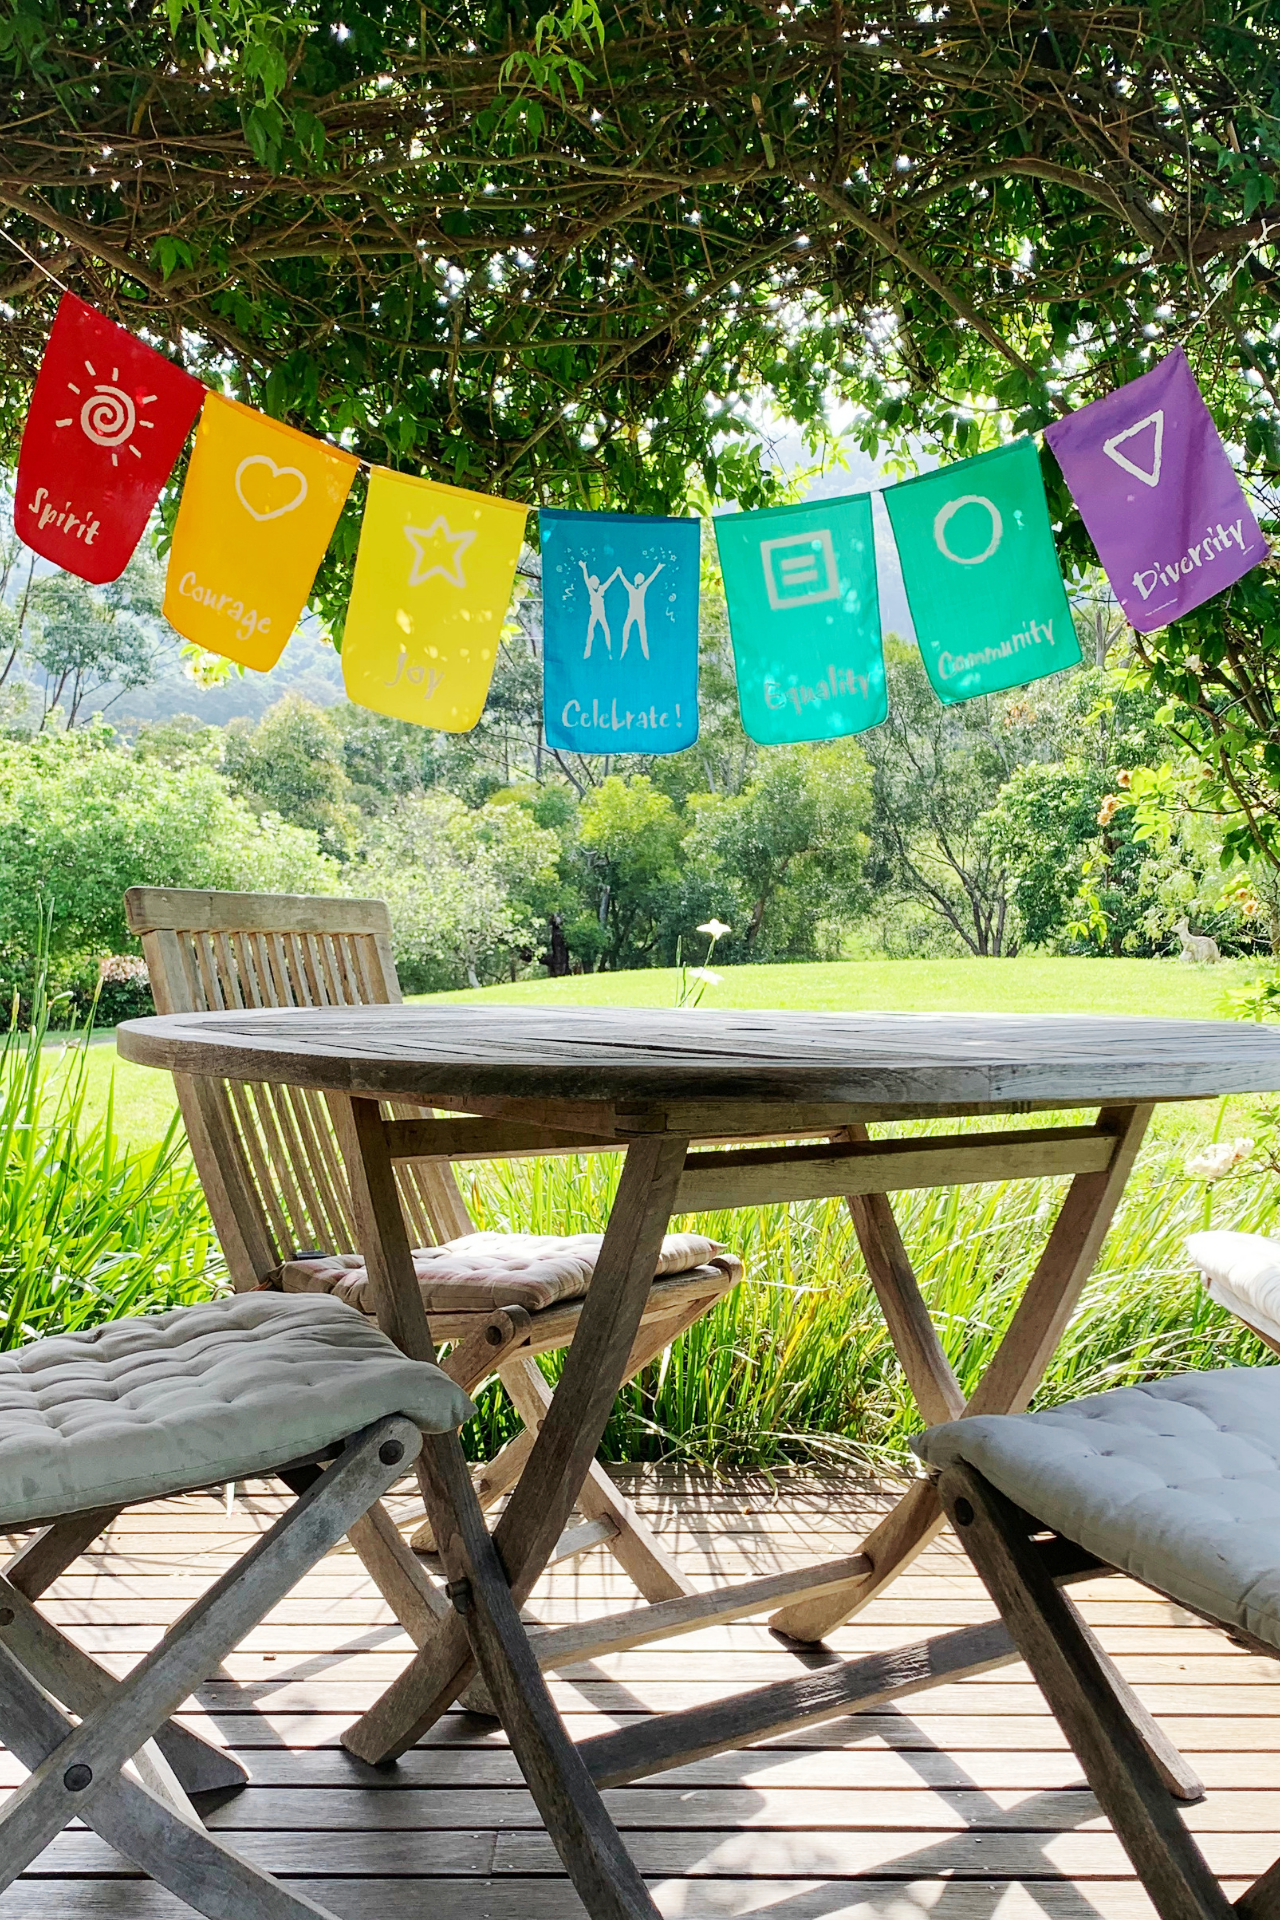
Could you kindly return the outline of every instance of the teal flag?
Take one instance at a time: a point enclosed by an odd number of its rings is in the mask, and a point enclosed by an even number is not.
[[[765,744],[822,740],[855,733],[884,722],[887,712],[870,498],[859,496],[715,517],[714,523],[726,595],[743,728],[753,740]]]
[[[1080,653],[1056,555],[1036,448],[1027,438],[888,489],[885,495],[921,656],[935,691],[945,703],[955,703],[1037,680],[1080,662]]]

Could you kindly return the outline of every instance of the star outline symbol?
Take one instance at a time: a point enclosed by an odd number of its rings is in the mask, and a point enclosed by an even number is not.
[[[455,587],[465,588],[467,584],[462,564],[462,558],[477,538],[477,529],[466,529],[455,534],[444,515],[440,514],[426,527],[404,525],[403,532],[413,549],[414,556],[408,579],[408,586],[419,586],[437,574]],[[437,560],[428,560],[425,544],[440,535],[451,545],[451,568]]]

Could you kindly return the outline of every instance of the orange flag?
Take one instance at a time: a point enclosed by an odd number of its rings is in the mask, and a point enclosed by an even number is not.
[[[527,511],[524,505],[375,467],[371,476],[342,648],[344,682],[351,701],[371,710],[444,731],[465,732],[475,725],[483,709],[510,600]]]
[[[297,624],[360,462],[354,457],[225,397],[210,393],[202,413],[176,523],[167,576],[163,613],[180,634],[207,650],[263,672],[275,664]]]

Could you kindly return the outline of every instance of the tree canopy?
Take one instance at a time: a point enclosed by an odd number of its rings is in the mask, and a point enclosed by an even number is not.
[[[815,425],[836,394],[859,403],[871,439],[928,435],[976,450],[985,406],[1029,427],[1141,370],[1195,323],[1193,361],[1239,438],[1274,457],[1275,285],[1266,241],[1280,153],[1280,30],[1269,0],[1152,0],[1148,6],[809,0],[587,0],[536,20],[519,0],[93,0],[6,0],[0,26],[6,125],[0,188],[8,232],[72,287],[274,414],[389,464],[519,496],[662,509],[681,503],[692,477],[749,505],[770,486],[743,428],[745,407],[762,391],[786,418]],[[43,276],[17,254],[0,270],[0,296],[17,315],[0,343],[0,406],[11,451],[57,295]]]
[[[570,0],[543,16],[507,0],[0,0],[1,202],[12,258],[0,262],[0,459],[12,458],[57,297],[49,272],[228,392],[374,461],[534,502],[666,511],[724,498],[760,505],[784,486],[760,423],[791,420],[819,441],[841,430],[873,452],[967,454],[1010,432],[1028,431],[1138,375],[1180,342],[1266,518],[1280,461],[1280,325],[1272,218],[1280,182],[1280,13],[1271,0],[1152,0],[1141,6],[942,0]],[[1233,850],[1280,868],[1280,729],[1271,671],[1280,637],[1280,586],[1267,567],[1138,650],[1209,778],[1194,803],[1234,815]],[[339,635],[363,497],[357,484],[320,577],[314,603]],[[1062,560],[1078,581],[1096,561],[1055,465],[1044,457]],[[530,673],[511,696],[520,710],[537,696]]]

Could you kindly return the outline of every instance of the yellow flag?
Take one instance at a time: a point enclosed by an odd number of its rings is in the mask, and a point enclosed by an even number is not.
[[[182,636],[206,649],[263,672],[275,664],[300,617],[359,464],[357,459],[234,401],[210,393],[202,413],[177,518],[167,575],[163,613]]]
[[[346,690],[353,703],[387,715],[449,732],[468,732],[481,716],[493,671],[500,634],[509,605],[527,512],[523,505],[377,468],[371,474],[341,655]]]

